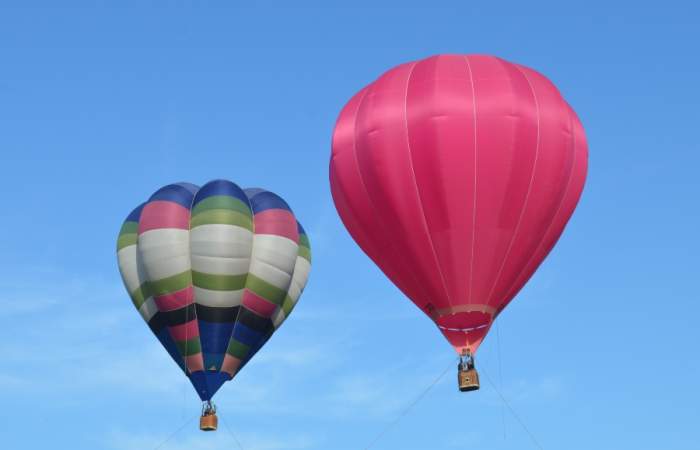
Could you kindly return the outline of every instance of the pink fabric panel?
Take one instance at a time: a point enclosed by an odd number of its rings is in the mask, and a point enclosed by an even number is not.
[[[259,315],[266,318],[270,318],[277,308],[277,305],[271,302],[266,300],[247,289],[243,293],[242,303],[245,307]]]
[[[295,242],[299,239],[297,222],[293,214],[289,211],[278,209],[269,209],[255,214],[254,219],[255,234],[267,234],[283,236]]]
[[[139,223],[138,232],[140,234],[150,230],[166,228],[174,228],[188,230],[189,228],[190,211],[186,208],[174,202],[166,201],[152,201],[144,206]]]
[[[154,300],[160,312],[170,311],[182,308],[194,302],[193,286],[190,286],[174,293],[157,296],[154,296]]]
[[[193,317],[189,322],[179,325],[168,327],[171,335],[175,341],[185,341],[199,336],[198,321]]]

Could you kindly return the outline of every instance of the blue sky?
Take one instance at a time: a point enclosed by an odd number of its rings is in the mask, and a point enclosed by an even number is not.
[[[437,53],[491,53],[532,67],[551,77],[582,118],[590,143],[589,176],[581,203],[555,250],[499,320],[500,348],[493,332],[478,353],[482,378],[491,377],[544,449],[697,450],[700,440],[700,361],[698,357],[698,200],[700,69],[696,54],[700,31],[697,6],[672,0],[664,2],[436,2],[350,2],[341,7],[325,2],[247,2],[165,2],[71,3],[2,2],[0,15],[0,185],[6,194],[0,229],[0,400],[0,435],[5,449],[151,449],[200,410],[195,393],[135,313],[119,279],[114,251],[116,234],[127,212],[157,188],[174,180],[201,183],[220,177],[282,193],[309,232],[315,257],[310,283],[294,314],[246,369],[215,396],[221,413],[246,449],[361,449],[454,360],[452,350],[437,330],[369,261],[345,232],[333,208],[327,182],[330,135],[338,111],[352,94],[393,65]],[[453,369],[372,448],[430,449],[477,448],[488,450],[537,448],[504,406],[486,380],[478,393],[459,394]],[[203,435],[192,421],[163,449],[236,449],[226,430]]]

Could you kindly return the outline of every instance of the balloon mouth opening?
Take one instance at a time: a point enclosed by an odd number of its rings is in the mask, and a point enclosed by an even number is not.
[[[461,355],[466,351],[474,355],[489,330],[493,321],[493,316],[489,313],[478,311],[470,311],[444,315],[437,318],[435,322],[440,330],[454,348],[457,353]]]

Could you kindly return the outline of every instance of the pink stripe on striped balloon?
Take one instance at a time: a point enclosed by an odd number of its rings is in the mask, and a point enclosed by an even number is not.
[[[204,370],[203,357],[201,352],[187,357],[185,357],[185,363],[187,367],[190,372],[202,371]]]
[[[220,371],[228,373],[232,378],[236,374],[241,364],[241,360],[228,354],[226,354],[224,358],[222,366]]]
[[[193,317],[189,322],[182,324],[169,327],[169,330],[171,335],[175,341],[185,341],[199,336],[199,331],[198,324],[197,320]]]
[[[169,228],[184,229],[189,230],[190,210],[174,202],[168,201],[159,201],[148,202],[143,209],[139,222],[138,234],[151,230]]]
[[[297,222],[293,214],[287,210],[277,209],[269,209],[255,214],[254,219],[255,234],[268,234],[286,237],[298,243],[299,238]]]
[[[246,288],[243,295],[242,302],[243,305],[250,310],[263,317],[268,318],[272,315],[277,308],[277,305],[269,301],[262,298]]]
[[[193,287],[191,286],[186,288],[169,294],[154,296],[154,300],[160,312],[170,311],[179,309],[193,303],[194,299],[193,291]]]

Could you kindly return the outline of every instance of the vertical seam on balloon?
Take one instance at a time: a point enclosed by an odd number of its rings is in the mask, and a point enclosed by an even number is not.
[[[196,301],[192,276],[192,263],[191,240],[191,212],[195,197],[199,189],[196,192],[192,193],[192,198],[188,210],[188,228],[187,232],[188,242],[188,249],[190,264],[190,285],[192,289],[192,301],[194,308],[194,317],[193,319],[196,323],[199,332],[199,319],[197,318]],[[188,325],[189,307],[186,311],[185,332],[185,361],[187,360],[188,340]],[[198,338],[202,362],[202,366],[204,369],[203,349],[201,341],[201,334]],[[187,362],[185,364],[187,368]],[[206,379],[205,384],[206,386]]]
[[[404,127],[406,134],[406,141],[408,152],[408,161],[411,172],[413,183],[415,190],[423,226],[427,235],[433,257],[439,273],[443,289],[449,305],[452,307],[452,303],[440,262],[435,249],[430,229],[427,223],[427,219],[425,213],[413,165],[413,158],[411,149],[408,125],[407,108],[408,90],[413,72],[418,63],[414,63],[411,68],[407,78],[403,104],[404,122]]]
[[[474,259],[476,236],[476,228],[477,182],[477,164],[478,160],[477,143],[477,125],[476,102],[476,95],[473,74],[468,56],[464,56],[469,75],[472,94],[473,120],[474,138],[473,146],[474,152],[473,177],[473,197],[472,206],[473,210],[472,219],[472,238],[470,256],[470,260],[469,291],[467,300],[467,304],[471,304],[473,285],[473,277]]]
[[[574,176],[576,165],[576,134],[573,125],[573,116],[572,111],[569,107],[569,127],[571,135],[571,149],[573,161],[564,192],[560,200],[555,213],[552,217],[541,239],[532,255],[528,259],[526,263],[515,278],[513,282],[505,292],[508,295],[524,273],[543,244],[548,234],[564,204],[566,198],[573,183]]]
[[[530,87],[533,97],[536,111],[537,123],[537,132],[535,152],[535,158],[529,183],[524,202],[512,237],[500,267],[493,284],[486,298],[486,304],[490,304],[490,299],[499,281],[510,254],[511,250],[520,230],[521,224],[527,208],[529,199],[532,189],[536,172],[537,164],[539,160],[540,134],[540,110],[536,92],[527,75],[519,67],[515,66],[516,70],[522,74]]]
[[[353,127],[352,155],[361,185],[372,210],[374,216],[378,222],[385,226],[381,217],[377,212],[377,208],[367,188],[359,162],[357,154],[357,120],[361,106],[373,87],[373,83],[367,87],[359,101],[352,121]],[[420,294],[424,297],[421,299],[429,304],[430,300],[426,294],[425,296],[425,291],[420,283],[417,286]],[[394,242],[390,238],[387,241],[391,247],[392,251],[395,255],[400,255]],[[412,278],[417,278],[410,264],[404,266]],[[420,307],[424,307],[426,305],[417,305]],[[411,300],[415,303],[414,299]]]
[[[251,199],[246,192],[242,189],[251,213],[252,230],[251,245],[248,268],[246,274],[243,286],[243,293],[241,297],[241,301],[236,312],[236,315],[232,323],[231,332],[227,344],[219,373],[221,373],[223,366],[223,361],[226,357],[229,345],[233,339],[233,334],[240,317],[241,312],[244,307],[243,302],[243,298],[245,294],[248,277],[250,273],[250,267],[252,263],[252,259],[254,247],[255,233],[255,214],[252,206]],[[231,380],[242,367],[240,364],[236,371],[231,376]]]
[[[290,293],[290,289],[294,283],[294,276],[297,271],[297,265],[299,256],[299,252],[300,246],[298,245],[296,258],[294,266],[292,270],[292,273],[290,277],[290,282],[285,295],[291,298]],[[281,311],[284,315],[284,317],[280,323],[276,327],[273,320],[273,333],[280,327],[284,321],[286,321],[287,317],[282,308],[282,305],[277,308],[279,309],[278,313]],[[299,222],[295,219],[297,223],[297,227],[299,227]],[[286,298],[282,300],[283,305]],[[291,314],[291,309],[290,312]]]

